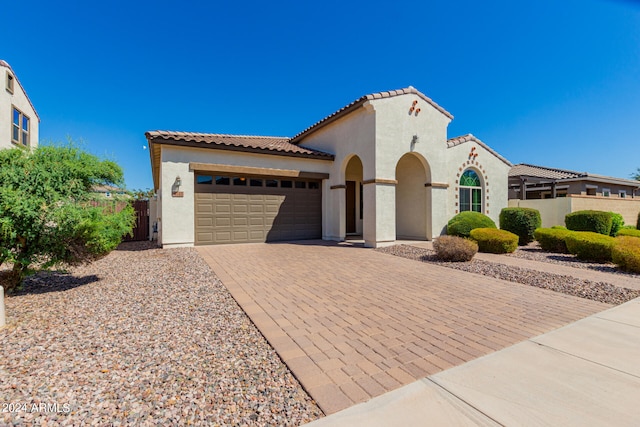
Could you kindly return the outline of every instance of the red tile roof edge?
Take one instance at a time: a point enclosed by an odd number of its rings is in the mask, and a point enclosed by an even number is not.
[[[302,138],[312,133],[326,125],[351,112],[357,109],[367,101],[394,97],[400,95],[409,94],[413,94],[417,95],[451,120],[453,119],[453,115],[440,106],[431,99],[410,85],[409,87],[401,89],[374,93],[362,96],[354,101],[322,119],[291,138],[292,143],[299,143]]]
[[[168,131],[157,130],[155,131],[149,131],[144,134],[149,142],[162,143],[161,140],[167,141],[167,143],[182,141],[196,147],[206,143],[208,147],[222,149],[235,149],[243,151],[283,155],[297,157],[305,157],[332,160],[336,157],[332,154],[300,146],[291,143],[288,137],[261,136],[255,135],[242,135]],[[282,147],[263,145],[240,144],[236,142],[210,141],[214,138],[219,138],[223,141],[225,138],[234,139],[270,141],[284,145],[289,145],[292,149],[287,149]]]
[[[471,134],[464,135],[448,139],[447,142],[447,148],[451,148],[464,143],[472,141],[477,143],[495,156],[509,166],[513,168],[513,164],[504,157],[498,153],[478,138]]]

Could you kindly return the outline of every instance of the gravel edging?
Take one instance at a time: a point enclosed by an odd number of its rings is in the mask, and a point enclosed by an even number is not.
[[[435,264],[455,269],[478,274],[527,285],[555,291],[570,295],[610,304],[618,305],[640,296],[640,291],[618,287],[608,283],[577,279],[571,276],[554,274],[475,259],[470,262],[448,262],[437,260],[435,256],[435,251],[408,245],[395,245],[390,247],[378,248],[376,251],[406,258]]]
[[[0,424],[19,425],[41,424],[74,425],[300,425],[324,415],[208,266],[192,248],[163,249],[141,242],[124,244],[117,250],[90,265],[72,269],[70,274],[39,274],[28,279],[23,291],[6,298],[8,327],[0,331],[0,404],[13,404],[13,411],[0,413]]]
[[[503,254],[506,256],[536,261],[552,263],[577,268],[592,270],[640,279],[640,274],[637,274],[620,270],[614,263],[598,263],[585,261],[577,259],[575,255],[549,252],[543,251],[536,241],[526,246],[519,247],[515,252],[508,254]]]

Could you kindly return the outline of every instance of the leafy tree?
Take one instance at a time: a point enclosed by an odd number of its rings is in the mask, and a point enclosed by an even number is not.
[[[632,179],[634,179],[640,181],[640,168],[637,168],[636,172],[631,175]]]
[[[117,246],[125,234],[131,233],[135,218],[134,210],[129,204],[116,210],[115,205],[97,201],[96,195],[90,190],[97,185],[118,185],[123,183],[123,172],[115,162],[99,159],[70,143],[66,145],[53,145],[41,146],[31,151],[21,148],[0,150],[0,265],[6,262],[13,264],[13,269],[1,278],[8,293],[18,286],[32,268],[46,269],[54,266],[75,265],[89,262],[107,254]]]

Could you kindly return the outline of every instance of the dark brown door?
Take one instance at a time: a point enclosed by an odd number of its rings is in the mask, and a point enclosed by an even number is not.
[[[356,181],[346,181],[346,233],[356,233]]]

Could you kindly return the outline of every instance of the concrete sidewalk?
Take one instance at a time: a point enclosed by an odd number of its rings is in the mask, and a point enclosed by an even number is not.
[[[581,426],[640,426],[640,316],[640,298],[627,303],[585,318],[566,326],[464,364],[441,372],[309,424],[310,427],[336,426],[388,426],[392,425],[415,426],[419,425],[442,426],[492,425]]]

